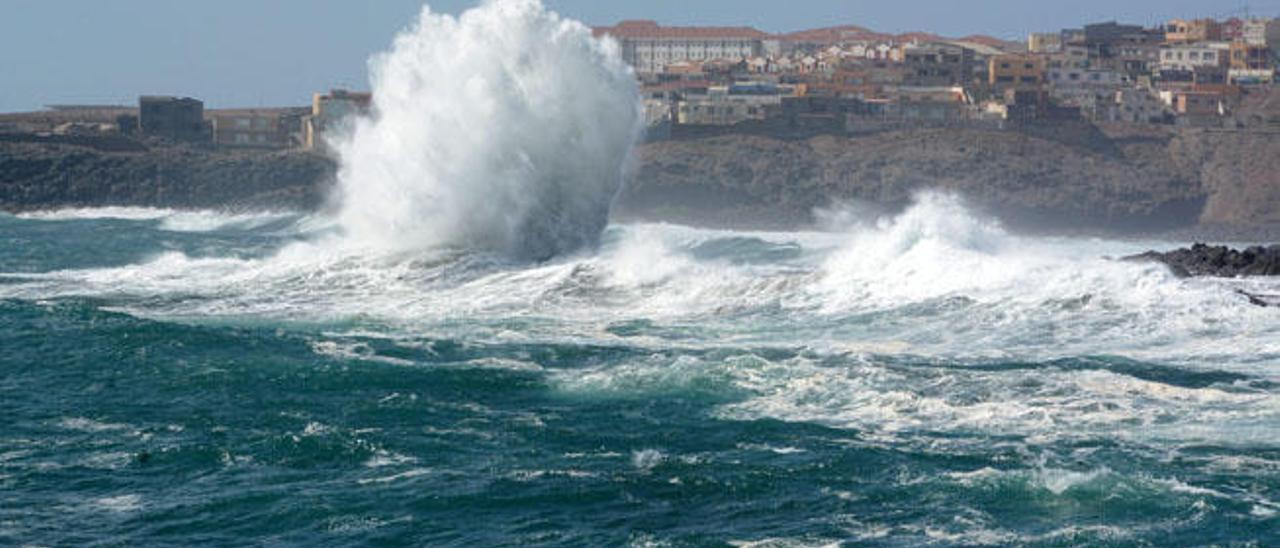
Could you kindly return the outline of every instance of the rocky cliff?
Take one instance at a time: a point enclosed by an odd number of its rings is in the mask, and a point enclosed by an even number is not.
[[[1247,225],[1280,222],[1280,135],[1259,133],[1216,133],[1160,127],[1117,126],[1108,128],[1065,127],[1062,132],[961,129],[922,129],[849,137],[823,136],[802,140],[781,140],[758,136],[722,136],[696,140],[653,143],[643,148],[637,174],[622,203],[622,215],[707,219],[759,216],[762,223],[773,224],[805,218],[812,209],[843,200],[892,205],[904,203],[919,189],[937,188],[957,191],[1011,223],[1054,228],[1093,228],[1159,230],[1201,223]]]
[[[809,223],[813,209],[849,201],[895,207],[905,204],[916,190],[934,188],[955,190],[1011,224],[1071,229],[1156,230],[1199,225],[1251,226],[1280,223],[1280,133],[1216,132],[1149,126],[1098,127],[1081,124],[1021,130],[945,129],[900,130],[857,136],[816,136],[805,139],[736,134],[653,142],[640,146],[631,180],[615,211],[621,217],[726,225],[786,226]],[[0,209],[12,211],[76,206],[139,205],[185,208],[314,208],[324,200],[335,166],[323,156],[301,152],[228,152],[162,147],[143,152],[107,152],[73,145],[0,142]]]
[[[14,211],[74,207],[133,205],[179,208],[306,209],[317,207],[322,203],[334,169],[334,163],[323,156],[302,152],[276,152],[218,151],[177,147],[163,147],[128,153],[104,152],[87,147],[58,144],[0,143],[0,209]]]

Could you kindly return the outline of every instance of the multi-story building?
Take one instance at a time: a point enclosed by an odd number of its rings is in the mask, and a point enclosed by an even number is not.
[[[1086,36],[1084,29],[1065,29],[1061,31],[1061,40],[1064,46],[1072,44],[1082,44],[1085,42]]]
[[[1165,25],[1165,40],[1170,43],[1190,43],[1222,40],[1222,28],[1220,23],[1212,19],[1205,19],[1189,20],[1175,19]]]
[[[284,148],[301,144],[302,119],[310,109],[253,109],[208,111],[207,116],[212,126],[214,144],[229,147],[264,148]]]
[[[1247,44],[1258,46],[1264,46],[1268,45],[1267,32],[1269,25],[1274,24],[1274,20],[1268,19],[1252,19],[1242,22],[1241,40]]]
[[[1273,58],[1280,64],[1280,18],[1273,19],[1266,25],[1265,36],[1266,43],[1272,51]]]
[[[1131,36],[1144,34],[1145,29],[1137,25],[1124,25],[1113,21],[1110,22],[1086,25],[1083,32],[1084,36],[1084,43],[1098,47],[1118,42],[1126,39]]]
[[[1121,72],[1133,78],[1146,74],[1150,74],[1159,61],[1159,47],[1164,42],[1165,34],[1163,29],[1148,29],[1135,25],[1124,25],[1113,22],[1085,26],[1083,33],[1083,40],[1077,44],[1083,46],[1088,60],[1087,65],[1077,65],[1078,67],[1099,68]]]
[[[773,43],[770,35],[750,27],[664,27],[653,21],[624,21],[612,27],[600,27],[593,30],[597,36],[608,35],[619,41],[624,60],[633,66],[637,72],[647,74],[661,73],[666,65],[682,61],[739,60],[760,56],[766,51],[766,41]]]
[[[307,149],[322,147],[325,143],[326,136],[345,127],[351,118],[368,113],[372,106],[372,94],[367,92],[352,92],[344,90],[333,90],[328,94],[317,93],[313,97],[313,102],[310,116],[306,116],[303,120],[305,138],[304,143]]]
[[[1091,65],[1088,56],[1088,49],[1082,44],[1068,44],[1059,52],[1047,55],[1048,68],[1075,69],[1082,69],[1087,68]]]
[[[1039,53],[1046,54],[1057,53],[1061,51],[1064,45],[1063,39],[1061,33],[1031,33],[1028,38],[1028,51],[1032,53]]]
[[[1187,90],[1179,90],[1171,93],[1171,105],[1173,112],[1177,115],[1178,123],[1182,125],[1193,126],[1215,126],[1221,124],[1221,120],[1228,112],[1227,99],[1221,92],[1215,91]]]
[[[1271,50],[1264,44],[1251,44],[1244,41],[1231,42],[1229,53],[1229,67],[1234,70],[1262,70],[1272,68]]]
[[[166,96],[142,96],[139,100],[139,125],[141,132],[145,134],[179,140],[200,142],[209,140],[209,132],[204,119],[204,104],[197,99]]]
[[[1045,81],[1047,64],[1046,58],[1042,55],[1034,54],[1005,54],[991,57],[988,61],[988,84],[996,89],[1021,88],[1037,88],[1043,85]]]
[[[1116,90],[1112,101],[1099,103],[1099,119],[1111,122],[1134,123],[1167,123],[1171,114],[1169,107],[1155,94],[1149,88],[1135,87]]]
[[[1050,68],[1047,72],[1047,80],[1049,84],[1051,97],[1062,105],[1079,108],[1085,112],[1093,112],[1099,103],[1107,101],[1116,91],[1129,84],[1128,78],[1120,72],[1103,69],[1079,68]]]
[[[1244,36],[1244,28],[1246,21],[1236,17],[1233,17],[1220,22],[1221,34],[1220,39],[1224,41],[1231,41],[1242,40]]]
[[[900,85],[903,80],[903,70],[898,64],[881,61],[870,61],[864,63],[848,64],[830,74],[820,78],[810,78],[806,80],[807,93],[814,95],[866,99],[884,96],[884,90]]]
[[[973,77],[975,65],[975,51],[961,46],[944,43],[915,43],[901,47],[904,70],[904,84],[911,86],[951,86],[968,84]]]
[[[1114,71],[1102,69],[1074,68],[1049,68],[1046,77],[1048,83],[1055,88],[1088,87],[1115,87],[1127,83],[1128,79],[1121,73]]]
[[[1270,85],[1276,83],[1276,69],[1272,68],[1256,69],[1233,69],[1228,72],[1228,83],[1238,86]]]
[[[1192,71],[1199,67],[1225,67],[1229,65],[1230,49],[1230,44],[1223,42],[1198,42],[1196,43],[1184,43],[1170,44],[1161,48],[1160,67],[1161,71]]]
[[[752,82],[710,87],[705,95],[689,95],[678,101],[676,111],[676,123],[683,125],[716,125],[721,126],[732,125],[751,120],[763,121],[779,108],[784,97],[794,96],[796,92],[794,87]]]
[[[974,102],[962,86],[903,86],[896,91],[896,101],[892,114],[903,122],[917,124],[944,124],[960,122],[968,117],[969,106]]]

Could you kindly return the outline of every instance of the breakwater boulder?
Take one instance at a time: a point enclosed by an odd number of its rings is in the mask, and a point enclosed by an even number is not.
[[[1257,246],[1239,250],[1223,246],[1211,246],[1204,244],[1196,244],[1191,247],[1162,253],[1153,251],[1125,258],[1134,261],[1152,261],[1165,264],[1177,275],[1185,277],[1202,276],[1225,277],[1261,276],[1280,276],[1280,245],[1272,245],[1268,247]]]

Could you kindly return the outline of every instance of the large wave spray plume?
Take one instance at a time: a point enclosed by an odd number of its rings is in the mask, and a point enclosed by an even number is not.
[[[522,259],[539,259],[596,245],[608,218],[609,207],[620,186],[627,157],[639,133],[639,103],[636,83],[614,41],[594,38],[590,28],[546,10],[538,0],[490,0],[456,18],[433,13],[425,6],[417,24],[397,38],[391,50],[370,60],[375,111],[371,118],[358,121],[350,134],[334,143],[342,161],[339,174],[340,224],[359,245],[393,250],[450,247],[498,252]]]

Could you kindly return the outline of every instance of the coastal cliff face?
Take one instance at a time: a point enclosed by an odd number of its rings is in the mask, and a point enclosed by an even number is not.
[[[737,134],[647,143],[638,149],[636,167],[616,209],[617,217],[732,226],[794,226],[811,223],[814,209],[849,202],[895,208],[905,204],[922,189],[954,190],[1009,224],[1055,229],[1156,230],[1203,225],[1251,226],[1280,223],[1280,135],[1271,133],[1215,132],[1164,127],[1065,125],[1020,131],[967,129],[915,129],[856,136],[819,136],[801,140]],[[181,208],[316,208],[323,203],[336,168],[331,159],[307,152],[229,152],[158,147],[146,152],[114,153],[67,145],[0,143],[0,208],[8,211],[110,205],[139,205]]]
[[[790,141],[753,136],[732,136],[654,143],[644,148],[635,181],[622,201],[623,215],[642,217],[652,215],[712,219],[772,212],[760,222],[773,225],[803,218],[814,208],[845,200],[890,205],[904,204],[917,190],[934,188],[956,191],[1009,222],[1049,228],[1168,229],[1200,223],[1246,225],[1280,221],[1280,136],[1268,134],[1210,133],[1159,127],[1118,127],[1033,132],[960,129],[923,129],[850,137],[826,136]]]
[[[16,211],[76,207],[128,205],[179,208],[290,209],[312,209],[322,204],[335,167],[333,162],[320,155],[301,152],[227,152],[182,148],[153,148],[145,152],[127,153],[109,153],[78,146],[20,143],[0,143],[0,210]]]
[[[1197,136],[1204,142],[1199,145],[1206,156],[1199,175],[1209,199],[1199,221],[1208,224],[1280,224],[1280,134],[1219,134]]]

